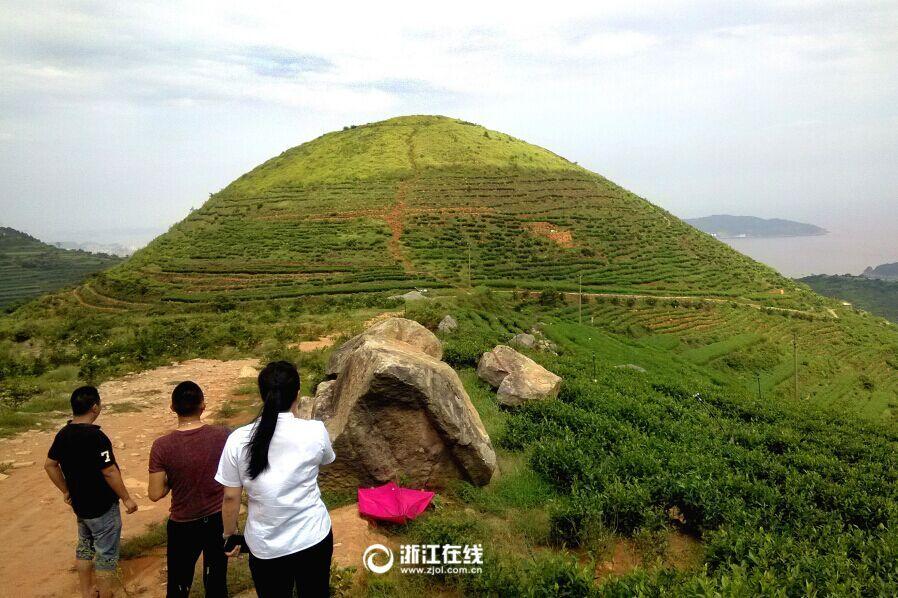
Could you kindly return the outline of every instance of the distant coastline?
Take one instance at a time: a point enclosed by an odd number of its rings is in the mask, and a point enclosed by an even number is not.
[[[713,215],[711,216],[684,220],[689,224],[700,230],[720,239],[782,238],[816,236],[826,235],[829,231],[816,225],[783,219],[766,219],[750,216]]]

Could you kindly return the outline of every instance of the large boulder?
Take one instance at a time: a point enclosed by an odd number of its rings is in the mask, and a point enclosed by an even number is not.
[[[497,398],[500,403],[507,406],[517,406],[529,401],[553,399],[557,397],[562,383],[562,379],[527,357],[504,345],[498,345],[491,351],[483,354],[478,365],[477,373],[480,378],[490,384],[493,388],[498,389]]]
[[[394,480],[415,487],[441,488],[452,480],[462,479],[478,485],[488,484],[496,468],[496,457],[489,438],[480,419],[455,371],[447,364],[407,343],[365,335],[344,358],[340,375],[331,386],[319,391],[323,399],[313,401],[311,417],[325,421],[337,456],[337,462],[321,470],[322,483],[329,488],[351,490],[361,486],[379,485]]]
[[[354,337],[342,345],[331,354],[326,369],[326,375],[330,377],[339,375],[342,371],[348,356],[367,340],[372,338],[384,340],[399,341],[438,360],[442,358],[442,345],[439,339],[429,330],[417,322],[404,318],[392,317],[379,322],[362,333]]]

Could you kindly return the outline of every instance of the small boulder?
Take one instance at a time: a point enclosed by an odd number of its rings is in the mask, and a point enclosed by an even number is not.
[[[258,376],[258,372],[256,369],[249,366],[245,366],[241,368],[238,378],[249,378],[256,379]]]
[[[428,299],[425,295],[419,291],[415,290],[399,295],[389,296],[388,299],[395,300],[414,301],[418,301]]]
[[[546,400],[556,398],[561,387],[562,379],[527,357],[504,345],[498,345],[491,351],[484,354],[478,364],[477,375],[498,390],[497,398],[501,404],[508,406],[517,406],[532,400]]]
[[[557,355],[558,348],[556,344],[550,340],[544,339],[539,339],[536,344],[536,348],[541,351],[555,354]]]
[[[393,317],[384,320],[372,326],[362,333],[354,337],[342,345],[332,353],[328,362],[325,374],[330,377],[336,376],[343,370],[344,364],[349,355],[367,339],[372,338],[402,342],[409,345],[415,350],[423,352],[439,360],[442,356],[442,345],[439,339],[429,330],[415,321],[403,318]]]
[[[402,480],[414,487],[444,488],[451,480],[462,479],[478,485],[488,484],[496,468],[496,457],[488,435],[457,374],[449,365],[407,343],[366,336],[345,356],[341,375],[322,394],[332,393],[330,401],[314,402],[312,417],[323,421],[328,429],[337,456],[335,463],[321,470],[322,483],[329,488],[346,489],[383,484],[391,480]]]
[[[438,325],[438,331],[445,333],[452,333],[456,331],[458,327],[458,322],[454,317],[450,315],[446,315],[440,322]]]
[[[534,335],[526,333],[520,333],[516,334],[511,340],[509,344],[531,349],[535,347],[537,343],[537,339]]]

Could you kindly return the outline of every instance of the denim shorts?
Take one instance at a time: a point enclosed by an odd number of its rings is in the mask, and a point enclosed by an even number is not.
[[[78,541],[76,549],[76,558],[80,560],[95,561],[95,571],[115,571],[119,562],[120,543],[122,523],[118,500],[116,501],[107,512],[98,517],[89,519],[78,518]]]

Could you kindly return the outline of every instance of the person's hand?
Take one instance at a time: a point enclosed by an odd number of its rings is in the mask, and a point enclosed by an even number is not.
[[[238,557],[240,553],[240,544],[238,544],[230,551],[225,550],[225,555],[230,558]],[[233,534],[225,535],[223,537],[224,544],[223,545],[223,549],[225,549],[229,540]]]
[[[71,497],[69,492],[65,492],[63,496],[64,502],[69,505],[71,505],[72,501]]]
[[[138,510],[138,505],[130,498],[123,501],[127,514],[132,514]]]

